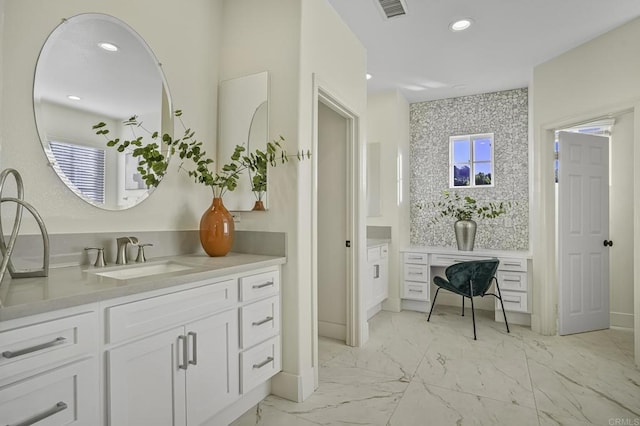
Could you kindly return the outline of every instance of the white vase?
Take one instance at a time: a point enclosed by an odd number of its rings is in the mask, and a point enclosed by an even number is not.
[[[474,246],[477,224],[472,220],[459,220],[455,222],[454,227],[456,239],[458,250],[465,251],[472,251]]]

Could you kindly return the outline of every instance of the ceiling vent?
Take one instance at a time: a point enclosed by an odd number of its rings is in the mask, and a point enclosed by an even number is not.
[[[407,8],[406,5],[405,0],[375,0],[378,5],[379,5],[384,16],[388,19],[406,15]]]

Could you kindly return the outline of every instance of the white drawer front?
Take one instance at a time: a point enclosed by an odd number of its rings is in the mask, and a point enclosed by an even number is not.
[[[255,344],[280,333],[280,315],[279,296],[275,296],[270,298],[244,306],[240,310],[240,320],[241,324],[240,333],[241,347],[244,349],[248,348]]]
[[[499,270],[508,271],[520,271],[527,272],[527,259],[523,258],[500,258]]]
[[[248,276],[240,278],[240,297],[241,301],[248,301],[278,294],[279,290],[279,270],[276,270]]]
[[[428,268],[426,265],[408,264],[404,264],[404,279],[408,281],[428,282],[429,278]]]
[[[96,351],[97,313],[93,312],[81,314],[5,331],[0,333],[0,383],[10,376],[34,371],[81,356],[91,354]]]
[[[58,368],[2,388],[0,392],[0,412],[2,424],[75,425],[95,425],[100,423],[96,417],[98,401],[97,394],[97,366],[94,358]]]
[[[237,285],[236,280],[228,280],[191,289],[116,306],[107,309],[108,333],[108,343],[113,343],[149,333],[189,321],[200,316],[217,312],[235,306],[237,302]]]
[[[527,293],[514,292],[510,291],[503,291],[501,292],[505,310],[508,311],[524,312],[528,312],[527,307]],[[496,308],[497,310],[501,309],[499,303],[501,302],[496,298]]]
[[[429,284],[425,283],[411,282],[404,281],[404,290],[403,299],[409,299],[427,301],[429,300]]]
[[[500,288],[502,290],[527,291],[527,274],[524,272],[510,272],[498,271],[497,278],[499,282]]]
[[[241,393],[246,393],[257,385],[265,381],[281,370],[281,359],[280,338],[277,336],[269,340],[241,353],[240,356],[240,369]]]
[[[441,266],[446,267],[457,263],[475,260],[481,260],[490,259],[490,257],[468,254],[433,254],[432,257],[432,266]]]
[[[418,264],[422,264],[426,265],[428,262],[428,254],[424,253],[405,253],[404,256],[404,263]]]
[[[368,248],[367,251],[367,261],[370,262],[379,260],[381,256],[380,251],[380,247],[374,247],[372,248]]]

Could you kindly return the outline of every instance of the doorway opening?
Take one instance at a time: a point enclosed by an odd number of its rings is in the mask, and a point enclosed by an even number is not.
[[[358,346],[362,338],[362,322],[359,279],[360,240],[364,240],[360,218],[359,175],[360,171],[359,130],[359,117],[332,93],[320,85],[314,75],[314,112],[313,171],[312,226],[313,316],[313,362],[315,373],[315,385],[318,386],[318,351],[319,347],[318,336],[323,336],[340,341],[349,346]]]

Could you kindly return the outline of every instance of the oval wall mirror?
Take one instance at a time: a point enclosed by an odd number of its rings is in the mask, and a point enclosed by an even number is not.
[[[130,152],[120,152],[106,145],[107,140],[104,135],[96,135],[92,127],[99,122],[106,122],[112,138],[130,139],[142,135],[145,140],[151,140],[145,130],[173,134],[172,106],[166,81],[159,62],[145,41],[129,26],[115,17],[102,14],[81,14],[65,20],[50,34],[40,53],[36,67],[33,92],[35,120],[42,145],[50,164],[67,187],[88,203],[107,210],[120,210],[133,207],[148,197],[154,188],[148,188],[137,173],[138,161]],[[136,114],[141,127],[124,126],[122,122]]]

